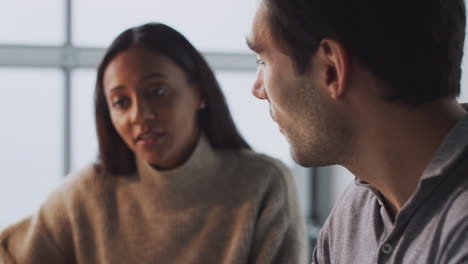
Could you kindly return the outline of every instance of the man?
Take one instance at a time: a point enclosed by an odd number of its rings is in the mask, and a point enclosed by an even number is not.
[[[271,114],[290,144],[292,157],[303,166],[343,165],[356,176],[356,182],[349,187],[336,205],[320,233],[313,257],[314,263],[468,263],[468,115],[455,99],[460,91],[461,66],[465,31],[465,8],[463,0],[354,0],[314,0],[302,1],[280,0],[262,0],[256,14],[247,42],[251,49],[257,53],[259,66],[253,92],[256,97],[269,101]]]

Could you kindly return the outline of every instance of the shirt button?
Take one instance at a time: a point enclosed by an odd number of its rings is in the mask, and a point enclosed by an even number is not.
[[[383,245],[381,249],[381,251],[385,254],[390,254],[392,252],[393,248],[390,244],[387,243]]]

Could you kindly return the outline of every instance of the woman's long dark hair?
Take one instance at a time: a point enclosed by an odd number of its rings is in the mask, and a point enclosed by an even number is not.
[[[199,121],[201,130],[207,137],[212,147],[216,149],[250,149],[250,147],[239,133],[233,121],[222,92],[213,72],[199,52],[193,47],[183,35],[166,25],[159,23],[150,23],[128,29],[119,35],[111,44],[98,68],[95,92],[95,107],[96,125],[99,147],[99,159],[98,168],[106,173],[121,175],[136,172],[135,155],[118,134],[112,123],[103,87],[103,75],[110,62],[120,53],[131,48],[140,48],[158,55],[164,56],[170,59],[185,72],[188,81],[192,84],[197,84],[206,103],[206,107],[199,112]]]

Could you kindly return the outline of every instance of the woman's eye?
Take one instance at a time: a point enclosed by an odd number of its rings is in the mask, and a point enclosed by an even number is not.
[[[156,88],[153,88],[149,90],[149,95],[157,97],[162,96],[163,96],[167,93],[167,89],[164,87],[160,87]]]
[[[119,108],[126,108],[129,104],[129,100],[126,98],[121,98],[114,100],[112,103],[113,106]]]

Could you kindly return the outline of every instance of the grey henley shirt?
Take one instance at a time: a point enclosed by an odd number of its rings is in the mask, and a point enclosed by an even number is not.
[[[350,185],[334,208],[319,235],[317,246],[314,251],[313,258],[315,264],[330,263],[357,263],[361,264],[372,263],[448,263],[453,264],[468,263],[468,114],[466,114],[449,133],[424,171],[416,191],[398,213],[393,222],[385,207],[380,193],[370,185],[357,179],[355,183]]]

